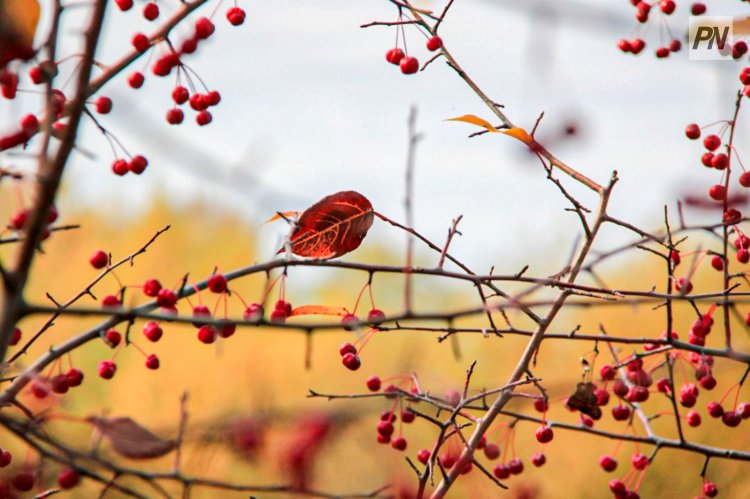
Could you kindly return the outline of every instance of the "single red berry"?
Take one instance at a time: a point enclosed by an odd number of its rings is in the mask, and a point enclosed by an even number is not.
[[[20,341],[22,337],[22,332],[19,328],[15,327],[13,331],[10,342],[9,341],[9,346],[13,346],[17,345]]]
[[[487,443],[483,450],[486,457],[491,460],[494,460],[500,457],[501,452],[499,446],[495,444],[491,443]]]
[[[712,163],[714,156],[714,154],[710,152],[705,152],[701,157],[701,163],[706,167],[712,168],[713,167]]]
[[[83,373],[78,369],[72,368],[67,371],[66,376],[68,379],[68,383],[69,387],[76,387],[81,385],[84,377]]]
[[[398,438],[393,439],[391,443],[391,446],[395,449],[400,451],[404,451],[407,447],[407,442],[405,438],[401,437],[396,437]]]
[[[201,17],[196,21],[195,26],[195,34],[198,39],[206,39],[212,35],[215,31],[215,27],[212,21],[206,17]]]
[[[546,456],[542,453],[534,453],[531,458],[531,461],[534,466],[539,467],[543,466],[546,462]]]
[[[692,427],[696,427],[700,426],[701,422],[701,418],[700,414],[696,411],[692,410],[688,412],[686,416],[687,424]]]
[[[144,18],[150,21],[156,20],[159,16],[159,9],[158,5],[154,2],[149,2],[144,6],[143,13]]]
[[[356,354],[348,353],[342,357],[342,364],[350,370],[355,371],[361,366],[361,359]]]
[[[604,471],[611,472],[616,469],[618,464],[616,460],[612,456],[604,455],[599,460],[599,465]]]
[[[670,49],[667,47],[659,47],[655,52],[656,57],[659,58],[667,58],[670,54]]]
[[[184,113],[181,109],[177,108],[173,108],[168,110],[166,115],[166,119],[168,123],[173,125],[177,125],[182,123],[184,119]]]
[[[713,483],[709,481],[708,481],[704,483],[703,488],[703,494],[707,497],[712,498],[718,495],[718,490],[717,486]]]
[[[200,341],[205,344],[210,344],[215,342],[217,334],[215,327],[208,325],[204,325],[199,328],[197,336]]]
[[[629,406],[620,404],[612,408],[612,414],[614,419],[618,421],[622,421],[626,420],[630,417],[631,411]]]
[[[145,79],[142,73],[137,71],[130,74],[127,79],[129,86],[135,89],[140,88],[143,84]]]
[[[719,418],[723,416],[724,410],[720,402],[712,401],[707,406],[707,411],[711,417],[715,418]]]
[[[605,406],[609,403],[610,399],[610,396],[608,391],[604,389],[599,389],[595,391],[595,393],[597,400],[597,405],[601,407]]]
[[[419,61],[414,57],[409,56],[405,56],[400,60],[399,64],[402,74],[413,74],[417,72],[419,68]]]
[[[119,176],[122,176],[128,173],[128,164],[125,160],[121,159],[116,159],[112,165],[112,172]]]
[[[632,456],[631,461],[634,468],[638,470],[644,470],[649,464],[649,460],[647,456],[641,453],[637,453]]]
[[[157,323],[153,322],[149,322],[145,324],[143,329],[143,333],[146,337],[148,339],[152,342],[157,342],[161,338],[163,334],[163,330]]]
[[[701,15],[705,13],[707,9],[705,4],[704,4],[700,2],[694,2],[691,6],[691,14],[695,16]]]
[[[160,307],[167,308],[173,307],[176,303],[178,298],[176,294],[172,291],[165,288],[161,288],[158,292],[156,299],[157,303]]]
[[[535,433],[535,436],[538,442],[543,443],[548,443],[553,439],[554,435],[553,430],[545,425],[538,428]]]
[[[620,379],[616,379],[614,383],[612,390],[614,394],[620,397],[626,396],[629,390],[628,386],[625,382]]]
[[[737,261],[741,263],[748,263],[749,260],[750,262],[750,252],[744,248],[737,251],[736,256]]]
[[[742,213],[734,208],[728,208],[724,213],[722,217],[724,223],[728,225],[735,225],[742,220]]]
[[[735,410],[735,412],[739,414],[741,418],[742,419],[746,419],[750,418],[750,403],[744,402],[743,402],[739,404]]]
[[[651,5],[643,1],[641,1],[636,4],[636,18],[639,22],[643,23],[647,22],[651,7]]]
[[[43,70],[38,66],[33,66],[28,73],[29,77],[35,85],[38,85],[44,83],[46,79]]]
[[[98,373],[101,378],[109,380],[113,378],[116,372],[116,365],[113,361],[101,361],[98,365]]]
[[[120,10],[122,11],[126,11],[132,8],[133,6],[133,0],[115,0],[115,2]]]
[[[380,416],[380,421],[385,421],[390,423],[394,423],[397,419],[395,412],[391,410],[383,410]],[[389,391],[395,391],[395,385],[388,385],[384,390],[387,394]],[[393,390],[388,389],[393,388]]]
[[[697,140],[701,135],[701,130],[700,128],[697,124],[694,123],[690,124],[686,127],[685,133],[688,138],[692,140]]]
[[[27,114],[20,120],[20,125],[23,131],[30,135],[36,133],[39,129],[39,122],[37,117],[33,114]]]
[[[120,333],[113,329],[109,329],[105,334],[104,339],[107,344],[112,348],[116,347],[121,343],[122,337]]]
[[[524,465],[520,458],[513,458],[508,463],[508,467],[511,473],[512,474],[517,475],[522,473],[524,469]]]
[[[672,0],[661,0],[659,4],[661,10],[664,14],[669,15],[673,13],[675,11],[676,7],[676,3]]]
[[[257,303],[252,303],[248,305],[243,313],[243,319],[246,321],[255,321],[259,320],[263,317],[264,311],[263,306]]]
[[[78,484],[80,480],[80,476],[74,469],[68,468],[64,468],[59,472],[57,481],[59,485],[62,489],[69,489],[74,487]]]
[[[234,26],[238,26],[244,23],[246,15],[245,11],[239,7],[235,6],[227,10],[226,15],[229,22]]]
[[[394,427],[391,421],[386,421],[382,420],[378,422],[377,429],[378,433],[384,436],[390,436],[394,431]]]
[[[426,449],[421,449],[417,455],[417,457],[418,461],[424,465],[428,463],[431,453],[430,451]]]
[[[144,156],[140,155],[135,155],[128,163],[128,170],[138,175],[144,172],[148,164],[148,160]]]
[[[214,293],[220,294],[226,292],[227,288],[227,281],[225,276],[221,274],[214,274],[209,277],[207,285],[208,289]]]
[[[510,477],[510,470],[508,466],[504,464],[498,464],[493,469],[493,473],[497,479],[506,479]]]
[[[385,316],[384,312],[378,309],[372,309],[368,312],[367,321],[368,323],[376,325],[380,323],[385,320]]]
[[[727,154],[723,153],[713,154],[713,156],[711,159],[711,166],[718,170],[722,170],[726,169],[729,164],[729,158]]]
[[[205,94],[205,98],[209,106],[214,106],[218,105],[221,101],[221,95],[218,91],[214,90],[213,90]]]
[[[67,393],[70,386],[68,378],[65,374],[60,374],[53,376],[50,380],[50,386],[52,391],[58,394],[62,394]]]
[[[31,390],[33,394],[36,398],[42,399],[48,396],[50,388],[46,381],[39,380],[35,381],[31,384]]]
[[[102,308],[114,308],[121,307],[122,303],[119,298],[113,295],[106,295],[102,300]]]
[[[411,409],[407,408],[401,412],[401,419],[403,423],[407,424],[411,423],[415,420],[416,416],[416,415]]]
[[[192,323],[195,327],[199,327],[203,324],[203,320],[211,319],[211,311],[207,306],[203,305],[195,305],[192,310],[193,318],[198,319],[198,321]]]
[[[145,52],[150,47],[150,43],[148,37],[142,33],[136,33],[132,39],[132,44],[138,52]]]
[[[544,399],[535,399],[534,402],[534,407],[537,412],[543,413],[547,411],[548,409],[548,405],[546,400]]]
[[[711,265],[715,270],[719,271],[723,271],[724,267],[724,260],[718,255],[714,255],[711,259]]]
[[[682,47],[682,42],[678,39],[673,39],[670,43],[668,49],[671,52],[676,52],[680,51]]]
[[[342,344],[339,348],[339,352],[342,357],[346,355],[347,354],[354,354],[358,353],[356,347],[352,344],[348,342]]]
[[[98,250],[89,258],[89,262],[95,269],[99,269],[103,268],[107,266],[109,262],[109,258],[107,254],[102,250]]]
[[[189,54],[193,53],[197,49],[198,39],[194,37],[187,39],[183,42],[181,48],[181,52],[185,54]]]
[[[367,386],[370,391],[376,392],[380,390],[381,386],[381,381],[379,377],[374,375],[367,378],[366,383]]]
[[[441,38],[438,36],[434,36],[429,39],[428,40],[426,46],[429,51],[434,51],[438,50],[443,47],[443,42]]]
[[[232,336],[236,331],[236,324],[231,322],[222,325],[218,329],[218,333],[220,337],[224,338],[228,338]]]
[[[741,72],[739,78],[743,85],[750,85],[750,67],[745,67]]]
[[[381,444],[386,444],[390,443],[391,436],[386,436],[379,434],[377,436],[377,442]]]
[[[739,178],[739,182],[742,187],[746,187],[746,188],[750,187],[750,172],[747,171],[740,174]]]
[[[347,314],[342,317],[341,323],[344,328],[350,331],[356,330],[359,325],[359,320],[357,316],[353,314]]]
[[[386,60],[392,64],[399,65],[400,61],[405,57],[404,51],[399,48],[394,48],[387,51],[386,56]]]
[[[34,486],[35,480],[34,474],[28,471],[23,471],[18,473],[13,477],[12,482],[13,487],[20,491],[24,491],[24,492],[32,490]]]
[[[204,111],[200,111],[196,117],[196,121],[199,126],[204,126],[209,124],[212,120],[212,116],[210,112],[206,110],[202,110]]]
[[[733,411],[725,411],[722,416],[722,422],[727,426],[731,427],[735,427],[739,425],[741,421],[741,416],[737,412]]]
[[[630,44],[631,48],[631,52],[634,54],[638,54],[639,53],[644,49],[646,45],[644,40],[639,38],[637,39],[631,40]]]
[[[4,449],[0,449],[0,467],[5,467],[7,466],[11,463],[12,459],[12,454],[8,451]]]
[[[176,86],[172,92],[172,97],[175,103],[179,105],[187,102],[190,97],[189,92],[187,88],[183,86]]]
[[[282,324],[285,323],[286,319],[288,316],[285,310],[275,309],[271,313],[270,317],[270,321],[274,323]]]
[[[624,497],[627,492],[627,488],[623,482],[615,479],[610,481],[608,485],[611,491],[617,498]]]
[[[147,358],[145,362],[145,365],[148,369],[155,370],[159,368],[160,364],[159,358],[154,354],[150,354]]]
[[[600,368],[600,375],[603,380],[607,381],[614,380],[616,375],[616,370],[610,365],[605,365]]]
[[[157,296],[162,288],[161,284],[158,280],[154,279],[148,279],[143,286],[143,291],[145,295],[153,298]]]
[[[709,196],[713,199],[717,201],[723,201],[726,197],[726,189],[724,185],[718,184],[714,184],[709,190]]]
[[[711,134],[704,138],[703,144],[706,149],[710,151],[714,151],[721,146],[721,138],[714,134]]]
[[[630,42],[626,39],[622,39],[620,40],[619,40],[617,45],[619,49],[620,50],[624,53],[628,53],[632,51],[632,47]]]
[[[688,294],[692,291],[693,287],[691,282],[688,278],[682,277],[677,280],[676,287],[677,291],[684,295]]]

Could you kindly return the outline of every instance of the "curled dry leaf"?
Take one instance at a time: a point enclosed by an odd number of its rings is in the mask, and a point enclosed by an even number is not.
[[[468,123],[485,128],[489,133],[502,133],[513,137],[528,145],[532,145],[534,143],[534,139],[522,128],[516,127],[505,129],[497,129],[487,121],[475,115],[463,115],[463,116],[447,119],[444,121],[456,121]]]
[[[87,420],[108,440],[113,450],[122,456],[132,459],[147,459],[159,457],[165,455],[174,449],[176,444],[174,440],[165,440],[159,437],[130,418],[126,417],[112,418],[89,417]]]
[[[303,212],[298,221],[298,226],[290,237],[292,253],[299,256],[325,259],[338,257],[352,251],[358,247],[366,235],[374,220],[373,208],[369,200],[360,193],[353,191],[343,191],[327,196]],[[284,247],[277,252],[284,252]]]

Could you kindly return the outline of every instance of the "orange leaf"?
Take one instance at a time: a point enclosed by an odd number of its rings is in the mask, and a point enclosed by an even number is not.
[[[374,220],[373,208],[369,200],[364,196],[354,191],[342,191],[324,198],[303,212],[298,221],[298,227],[291,236],[291,248],[293,253],[299,256],[321,258],[334,258],[345,254],[357,248],[365,237]],[[284,247],[276,253],[284,252]]]
[[[111,418],[89,417],[87,420],[109,441],[114,451],[127,458],[134,459],[146,459],[160,457],[172,451],[175,447],[175,441],[162,439],[128,417]]]
[[[333,307],[318,305],[307,305],[303,306],[297,307],[292,311],[291,316],[308,315],[325,315],[344,316],[348,314],[348,311],[342,307]]]
[[[33,41],[40,14],[40,8],[37,0],[2,0],[0,4],[0,47],[0,70],[10,61],[17,58],[27,60],[34,56]]]
[[[501,133],[511,136],[523,142],[528,145],[530,145],[535,141],[523,128],[515,127],[508,129],[500,130]]]
[[[263,221],[263,225],[267,224],[280,219],[286,219],[293,218],[299,215],[299,212],[293,211],[289,211],[285,212],[279,212],[264,222]]]
[[[482,127],[486,128],[488,132],[495,133],[499,133],[490,123],[485,120],[474,115],[464,115],[459,117],[447,119],[444,121],[457,121],[464,122],[476,125]]]

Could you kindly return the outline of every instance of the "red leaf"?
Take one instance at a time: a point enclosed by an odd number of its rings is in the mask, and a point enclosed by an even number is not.
[[[164,440],[128,417],[110,418],[89,417],[88,421],[101,432],[104,437],[109,441],[114,451],[123,456],[132,459],[144,459],[160,457],[167,454],[175,448],[175,442],[171,440]]]
[[[334,258],[352,251],[358,247],[366,235],[374,220],[373,208],[369,200],[362,195],[354,191],[342,191],[324,198],[303,212],[298,221],[298,227],[291,236],[292,252],[299,256],[321,258]],[[278,253],[284,252],[283,247]]]

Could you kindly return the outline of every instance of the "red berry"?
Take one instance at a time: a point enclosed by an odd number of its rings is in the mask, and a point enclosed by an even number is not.
[[[378,422],[377,429],[378,433],[384,436],[389,436],[394,432],[394,427],[391,421],[383,420]]]
[[[68,386],[72,387],[76,386],[80,386],[83,381],[83,373],[78,369],[72,367],[64,374],[68,379]]]
[[[357,316],[353,314],[347,314],[342,317],[341,323],[344,328],[348,330],[352,331],[357,329],[359,325],[359,320]]]
[[[179,105],[187,102],[190,96],[187,88],[183,86],[178,86],[173,89],[172,97],[175,103]]]
[[[186,54],[190,54],[194,52],[197,48],[198,40],[194,37],[188,39],[184,41],[181,48],[181,52]]]
[[[616,479],[609,482],[609,487],[612,493],[615,494],[615,497],[624,497],[627,491],[625,484],[621,481]]]
[[[255,321],[260,320],[263,316],[264,310],[261,304],[255,303],[251,303],[247,307],[243,313],[243,319],[246,321]]]
[[[407,424],[411,423],[415,420],[416,416],[416,415],[411,409],[407,408],[401,412],[401,419],[403,423]]]
[[[746,402],[741,402],[737,407],[735,411],[736,413],[740,414],[741,419],[746,419],[750,418],[750,404]]]
[[[617,45],[619,49],[620,50],[625,53],[631,52],[632,50],[631,44],[628,40],[624,39],[620,39],[622,40],[619,40]]]
[[[379,377],[374,375],[367,378],[366,383],[367,386],[370,391],[376,392],[380,390],[381,386],[381,381]]]
[[[109,262],[109,257],[103,250],[99,250],[93,254],[89,259],[89,263],[96,269],[100,269],[106,267]]]
[[[501,465],[496,465],[493,469],[493,474],[499,479],[506,479],[510,477],[510,470],[508,466],[503,464],[499,464]]]
[[[419,462],[425,465],[428,463],[431,453],[430,451],[426,449],[421,449],[417,455],[417,458]]]
[[[538,442],[543,443],[548,443],[553,439],[554,435],[553,430],[549,427],[545,425],[538,428],[535,433],[536,438]]]
[[[22,336],[22,331],[18,328],[14,328],[9,345],[9,346],[13,346],[17,345],[20,341]]]
[[[546,462],[546,456],[542,453],[536,453],[531,456],[531,461],[534,466],[539,467],[543,466]]]
[[[205,98],[209,106],[215,106],[219,104],[221,100],[221,95],[218,91],[214,90],[211,91],[207,93],[209,94],[205,94]]]
[[[669,56],[670,54],[670,49],[667,47],[659,47],[655,52],[656,57],[659,58],[665,58]]]
[[[339,348],[339,352],[342,357],[346,355],[347,354],[356,354],[357,350],[355,346],[350,343],[347,342],[342,344]]]
[[[694,2],[691,6],[691,14],[695,16],[701,15],[705,13],[707,9],[705,4],[704,4],[700,2]]]
[[[152,297],[156,297],[159,293],[162,288],[161,284],[158,280],[154,279],[148,279],[143,286],[143,291],[146,296]]]
[[[276,323],[281,324],[285,323],[285,321],[288,316],[285,310],[275,309],[271,313],[270,317],[270,321]]]
[[[196,21],[195,26],[195,34],[198,39],[206,39],[212,35],[215,31],[215,27],[211,20],[206,17],[201,17]]]
[[[723,201],[726,197],[726,187],[720,184],[714,184],[709,190],[709,196],[713,199],[717,201]]]
[[[181,109],[177,108],[173,108],[168,110],[166,115],[166,119],[168,123],[173,125],[177,125],[182,123],[184,119],[184,113]]]
[[[401,437],[397,437],[391,442],[391,446],[395,449],[400,451],[404,451],[407,447],[407,442],[405,438]]]
[[[711,417],[715,418],[719,418],[723,416],[724,412],[722,405],[718,402],[712,401],[707,406],[707,411]]]
[[[144,325],[143,332],[147,339],[148,339],[152,342],[157,342],[161,338],[163,334],[163,330],[157,323],[153,322],[149,322]]]
[[[225,276],[221,274],[215,274],[209,277],[207,285],[208,289],[214,293],[220,294],[226,292],[227,288],[227,281]]]
[[[121,306],[122,302],[116,296],[112,295],[106,295],[102,300],[102,308],[116,308]]]
[[[118,159],[113,162],[112,166],[112,170],[116,175],[121,176],[127,174],[128,170],[128,163],[122,159]]]
[[[534,402],[534,407],[537,412],[545,413],[548,409],[548,405],[546,400],[544,399],[535,399]]]
[[[486,457],[491,460],[494,460],[500,457],[501,452],[499,446],[495,444],[491,443],[487,443],[483,450]]]
[[[126,11],[133,7],[133,0],[115,0],[115,2],[120,10],[122,11]]]
[[[159,368],[160,364],[159,358],[154,354],[150,354],[147,358],[145,362],[145,365],[148,369],[155,370]]]
[[[246,15],[245,11],[239,7],[235,6],[227,10],[226,16],[229,22],[234,26],[238,26],[244,23]]]
[[[745,172],[741,173],[739,177],[739,182],[741,186],[746,187],[750,187],[750,172]]]
[[[37,118],[34,114],[26,114],[19,123],[23,131],[30,135],[36,133],[39,129],[39,122]]]
[[[714,159],[714,154],[710,152],[705,152],[701,157],[701,163],[705,166],[710,168],[714,166],[712,166],[713,157]]]
[[[693,410],[688,412],[686,416],[687,424],[692,427],[695,427],[700,426],[701,422],[701,418],[699,413]]]
[[[381,444],[386,444],[390,443],[390,436],[384,436],[380,434],[378,434],[377,437],[377,442]]]
[[[677,291],[682,294],[688,294],[693,290],[693,286],[690,280],[684,277],[682,277],[677,280],[676,287]]]
[[[11,462],[12,460],[12,456],[10,452],[4,449],[0,449],[0,467],[4,467],[8,466]]]
[[[121,343],[122,337],[120,333],[113,329],[109,329],[105,334],[104,339],[107,344],[112,348],[116,347]]]
[[[208,325],[204,325],[199,328],[197,336],[200,341],[205,344],[210,344],[215,342],[217,334],[215,327]]]
[[[631,411],[629,406],[620,404],[612,408],[612,414],[614,419],[618,421],[622,421],[627,420],[630,416]]]
[[[128,170],[135,174],[140,175],[145,170],[148,165],[148,160],[144,156],[140,155],[135,155],[128,163]]]
[[[397,418],[395,414],[392,410],[384,410],[380,416],[380,420],[385,422],[391,423],[395,422]],[[384,390],[385,394],[396,390],[394,385],[388,385]]]
[[[600,375],[602,379],[606,381],[610,380],[614,380],[616,375],[616,371],[612,366],[608,365],[604,365],[600,370]]]
[[[350,370],[355,371],[361,366],[361,360],[356,354],[348,353],[342,357],[342,364]]]
[[[749,260],[750,262],[750,252],[747,250],[743,248],[743,249],[738,250],[736,256],[737,261],[741,263],[748,263]]]
[[[98,373],[101,378],[109,380],[113,378],[115,374],[116,370],[116,364],[111,361],[101,361],[98,365]]]
[[[202,110],[204,111],[200,111],[196,117],[196,121],[199,126],[204,126],[209,124],[212,120],[212,116],[210,112],[206,110]]]
[[[711,166],[718,170],[722,170],[726,169],[729,163],[729,157],[724,153],[713,154],[713,156],[711,159]]]
[[[414,57],[409,56],[405,56],[400,60],[399,64],[402,74],[413,74],[417,72],[419,68],[419,61]]]
[[[704,483],[703,488],[703,494],[707,497],[713,498],[714,497],[718,494],[718,490],[717,486],[713,483],[709,481],[708,481]]]
[[[724,213],[722,217],[723,222],[728,225],[734,225],[738,223],[742,220],[742,213],[734,208],[728,208]]]
[[[704,138],[703,144],[706,149],[710,151],[714,151],[721,146],[721,140],[716,134],[711,134]]]
[[[637,54],[641,52],[645,47],[645,42],[643,39],[637,38],[639,39],[631,40],[630,45],[632,54]]]
[[[659,4],[661,11],[665,14],[669,15],[673,13],[675,11],[676,7],[676,3],[672,0],[661,0]]]
[[[144,6],[143,13],[144,18],[150,21],[156,20],[159,16],[159,9],[158,5],[154,2],[149,2]]]
[[[35,477],[32,473],[27,471],[23,471],[18,473],[13,477],[12,482],[13,487],[20,491],[29,491],[33,489],[35,481]]]
[[[67,393],[70,385],[67,376],[64,374],[60,374],[53,376],[50,380],[50,386],[53,392],[58,394],[62,394]]]
[[[368,312],[367,321],[368,323],[377,325],[378,324],[385,320],[385,316],[384,312],[378,309],[373,309]]]
[[[601,457],[599,461],[599,465],[604,471],[611,472],[616,469],[618,464],[616,460],[610,456],[606,455]]]
[[[38,380],[40,381],[34,381],[31,385],[31,390],[33,394],[36,398],[42,399],[48,396],[50,388],[46,381]]]
[[[518,458],[513,458],[508,463],[508,467],[511,473],[512,474],[517,475],[522,473],[524,468],[523,462]]]
[[[167,308],[173,307],[177,301],[177,295],[173,291],[163,288],[158,291],[156,299],[157,303],[160,307]]]
[[[638,470],[643,470],[649,465],[649,461],[648,457],[641,453],[637,453],[632,456],[631,461],[634,468]]]
[[[426,46],[429,51],[434,51],[438,50],[443,47],[443,42],[441,38],[438,36],[432,36],[427,42]]]
[[[229,338],[235,333],[236,329],[236,324],[232,323],[227,323],[218,328],[218,333],[222,338]]]
[[[399,65],[400,61],[405,57],[404,51],[399,48],[394,48],[387,51],[386,56],[386,60],[392,64]]]
[[[741,421],[741,416],[737,412],[733,411],[725,411],[722,416],[722,422],[727,426],[731,427],[735,427],[739,425]]]
[[[35,85],[38,85],[45,82],[46,79],[43,70],[39,66],[35,66],[30,69],[28,73],[30,78]]]
[[[711,265],[715,270],[719,271],[723,271],[724,267],[724,262],[722,258],[718,255],[714,255],[711,259]]]
[[[132,44],[138,52],[145,52],[150,47],[150,43],[148,37],[142,33],[136,33],[132,39]]]
[[[701,132],[700,128],[697,124],[694,123],[690,124],[686,127],[685,133],[688,138],[692,140],[696,140],[701,137]]]
[[[145,79],[142,73],[137,71],[130,74],[127,79],[129,86],[135,89],[140,88],[143,84]]]
[[[74,487],[78,484],[80,480],[80,476],[74,469],[68,468],[63,468],[58,475],[58,483],[62,489],[69,489]]]

